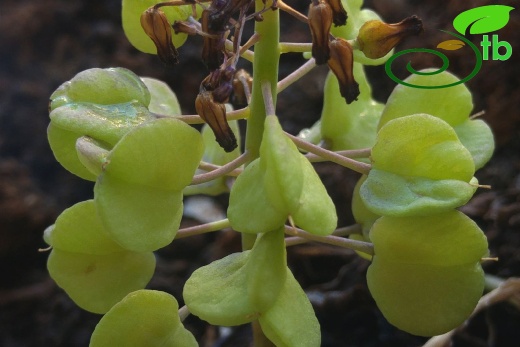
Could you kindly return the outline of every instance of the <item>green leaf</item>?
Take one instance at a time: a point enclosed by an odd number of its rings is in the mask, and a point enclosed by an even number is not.
[[[122,68],[110,68],[104,69],[96,68],[92,68],[79,73],[69,81],[62,84],[50,97],[50,111],[68,104],[82,104],[87,103],[91,104],[104,105],[124,104],[134,102],[138,103],[145,107],[150,103],[150,94],[147,88],[141,79],[130,70]]]
[[[174,297],[164,292],[149,290],[139,290],[129,294],[112,308],[98,323],[91,337],[90,347],[112,347],[116,346],[139,347],[194,347],[198,346],[196,339],[183,325],[179,318],[178,312],[178,304]]]
[[[380,119],[378,129],[380,129],[388,122],[393,119],[414,114],[423,113],[435,116],[445,121],[452,126],[456,126],[466,121],[470,115],[473,105],[471,93],[465,85],[461,84],[447,88],[426,89],[420,88],[412,88],[399,84],[394,89],[389,97]],[[445,85],[457,82],[461,79],[446,71],[433,75],[414,74],[403,80],[412,85],[431,86]],[[419,72],[425,73],[434,71],[436,69],[424,69]]]
[[[482,168],[491,158],[495,147],[493,134],[489,126],[483,120],[468,120],[454,127],[454,129],[461,143],[468,149],[472,156],[474,161],[476,170]]]
[[[391,262],[379,259],[376,255],[367,273],[367,280],[370,291],[380,309],[387,320],[398,328],[414,335],[427,336],[441,335],[459,326],[470,316],[483,292],[484,286],[484,275],[480,264],[468,264],[449,266],[436,266],[410,263],[404,264]]]
[[[191,313],[213,325],[234,326],[248,323],[256,319],[258,315],[248,297],[247,273],[242,270],[247,261],[250,251],[246,251],[239,253],[234,253],[212,263],[206,266],[201,267],[194,271],[184,286],[183,297]]]
[[[474,8],[465,11],[459,14],[453,21],[453,25],[456,30],[463,35],[470,34],[478,35],[479,34],[484,34],[498,30],[506,26],[509,20],[509,12],[514,9],[514,7],[502,5],[488,5]]]
[[[272,307],[259,317],[259,322],[265,335],[278,347],[317,347],[321,345],[321,340],[320,327],[312,306],[307,296],[288,268],[287,269],[287,278],[278,298]]]
[[[183,296],[190,312],[211,324],[229,326],[244,324],[252,321],[271,307],[277,299],[285,283],[287,274],[284,237],[283,228],[262,235],[258,238],[252,250],[233,254],[196,270],[187,281],[184,289]]]
[[[464,205],[470,200],[477,188],[478,183],[475,178],[469,182],[453,179],[432,179],[420,177],[404,176],[373,168],[370,172],[366,181],[360,188],[360,195],[363,202],[372,213],[380,215],[397,216],[409,216],[418,215],[423,216],[438,213]]]
[[[377,124],[381,115],[384,105],[376,102],[372,100],[370,87],[364,78],[365,75],[363,66],[358,63],[354,63],[354,74],[360,83],[360,95],[357,101],[347,105],[340,93],[337,78],[330,72],[325,82],[325,86],[324,103],[321,118],[321,135],[331,150],[337,151],[341,150],[365,148],[370,147],[375,143],[375,139]]]
[[[96,208],[93,200],[90,200],[78,203],[62,212],[52,227],[48,229],[47,236],[47,241],[53,248],[68,252],[98,255],[108,254],[126,251],[110,238],[99,218],[98,219]]]
[[[372,150],[371,156],[372,168],[367,179],[360,189],[360,195],[367,208],[376,214],[402,216],[433,214],[463,205],[470,199],[476,188],[473,178],[474,164],[470,153],[460,142],[454,130],[445,122],[438,118],[425,114],[417,114],[395,119],[389,122],[379,131],[377,141]]]
[[[378,133],[377,141],[372,150],[371,157],[374,169],[387,171],[398,175],[422,177],[436,180],[449,179],[455,179],[467,182],[472,178],[474,171],[474,164],[470,153],[460,142],[453,128],[440,119],[427,114],[417,114],[398,118],[386,124]]]
[[[256,233],[273,230],[283,225],[289,215],[293,217],[295,224],[314,234],[321,235],[330,235],[336,227],[337,221],[335,207],[320,179],[307,159],[299,152],[294,144],[285,136],[276,116],[267,116],[263,142],[260,151],[260,158],[248,166],[238,178],[231,191],[228,217],[233,228],[238,231]]]
[[[181,115],[181,108],[175,93],[173,92],[167,84],[159,80],[151,78],[145,77],[141,77],[141,79],[144,83],[149,91],[151,96],[150,103],[148,106],[149,111],[152,112],[164,115],[174,116]]]
[[[153,251],[166,246],[172,242],[178,230],[182,216],[183,208],[182,192],[162,189],[127,182],[109,174],[103,174],[98,180],[94,188],[95,200],[99,215],[111,238],[124,248],[130,250],[140,252]]]
[[[64,289],[74,302],[80,307],[88,311],[96,313],[105,313],[130,292],[144,288],[152,277],[155,267],[155,258],[153,253],[137,253],[125,251],[103,255],[95,254],[73,253],[57,249],[53,249],[48,259],[47,266],[50,275],[59,286]]]
[[[256,159],[246,167],[244,171],[238,176],[231,190],[229,204],[227,212],[228,218],[233,229],[245,233],[260,233],[277,229],[283,225],[287,218],[289,212],[286,209],[282,210],[275,208],[267,197],[263,184],[264,180],[264,173],[260,168],[260,159]]]
[[[204,148],[203,142],[199,132],[179,119],[163,118],[143,124],[124,136],[114,148],[107,159],[108,163],[105,168],[106,175],[128,182],[159,189],[180,191],[190,183],[202,157]]]
[[[472,220],[459,211],[454,210],[425,217],[410,217],[400,218],[383,216],[375,222],[370,234],[375,254],[367,274],[367,280],[370,291],[382,313],[391,323],[403,330],[412,334],[425,336],[440,335],[462,324],[470,315],[481,296],[484,286],[484,274],[480,265],[481,258],[487,254],[487,241],[485,235]]]
[[[109,148],[113,146],[127,133],[138,125],[154,119],[148,110],[141,104],[134,101],[129,103],[110,105],[85,104],[81,103],[77,104],[73,103],[64,105],[53,110],[50,115],[51,122],[48,129],[48,139],[52,150],[58,162],[71,172],[82,178],[94,181],[95,177],[81,162],[77,156],[76,147],[76,140],[83,136],[88,136],[106,145],[104,147]]]
[[[475,222],[457,210],[453,210],[428,216],[402,217],[392,217],[386,216],[382,217],[375,222],[369,236],[374,244],[374,253],[381,259],[389,259],[393,262],[400,263],[412,262],[416,264],[426,264],[442,266],[460,265],[479,262],[481,257],[486,255],[488,247],[486,237]]]
[[[282,210],[287,210],[292,211],[298,208],[299,204],[299,198],[304,188],[303,183],[303,175],[300,169],[300,154],[297,148],[291,140],[285,136],[276,116],[272,115],[266,117],[263,138],[260,148],[260,169],[265,172],[264,179],[264,186],[269,200],[275,208]]]

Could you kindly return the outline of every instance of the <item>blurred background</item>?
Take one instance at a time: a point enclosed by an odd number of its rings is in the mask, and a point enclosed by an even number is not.
[[[208,74],[200,58],[201,38],[191,38],[180,50],[180,64],[172,69],[164,67],[157,57],[139,52],[128,43],[120,24],[121,0],[2,0],[0,4],[0,347],[38,346],[87,346],[91,334],[100,316],[81,311],[49,278],[45,265],[48,254],[37,251],[45,245],[42,240],[43,229],[52,224],[61,211],[77,202],[92,198],[92,183],[83,181],[64,170],[54,159],[46,139],[49,95],[62,83],[81,71],[93,67],[125,67],[142,76],[156,77],[167,82],[177,94],[185,114],[194,114],[194,101],[200,81]],[[467,84],[474,97],[474,113],[486,111],[482,118],[492,127],[497,143],[495,155],[488,165],[477,173],[479,182],[493,186],[491,190],[479,190],[470,203],[461,209],[476,221],[489,237],[491,256],[499,257],[498,261],[484,263],[486,272],[505,278],[520,275],[520,10],[515,9],[507,26],[497,32],[501,40],[509,42],[514,50],[508,61],[484,61],[481,71]],[[289,261],[295,275],[311,298],[323,329],[323,346],[420,346],[426,340],[399,331],[387,323],[376,307],[366,288],[365,274],[368,263],[350,251],[319,245],[306,245],[289,248]],[[238,234],[223,232],[181,240],[159,251],[157,272],[149,287],[166,291],[181,299],[183,283],[193,270],[213,260],[240,249]],[[455,1],[365,0],[365,6],[374,9],[388,22],[397,22],[415,13],[424,21],[425,31],[421,36],[408,40],[397,49],[417,47],[433,48],[446,37],[437,29],[452,30],[452,19],[464,10],[497,2],[485,1]],[[520,339],[520,310],[504,301],[476,315],[453,339],[452,346],[517,346]],[[327,67],[318,67],[281,96],[277,110],[284,128],[293,134],[312,125],[320,116],[322,104],[321,94]],[[337,206],[341,226],[354,223],[349,208],[352,189],[359,176],[333,164],[318,164],[317,168]],[[189,317],[185,322],[203,346],[247,346],[249,327],[237,327],[224,337],[218,328],[206,325],[195,317]],[[376,100],[384,102],[395,84],[386,74],[383,67],[369,67],[367,71]],[[282,15],[282,40],[304,42],[310,39],[307,27],[286,15]],[[465,50],[449,52],[451,73],[467,76],[474,66]],[[304,62],[300,54],[283,55],[280,72],[282,77]],[[419,55],[413,59],[415,69],[440,65],[435,57]],[[309,2],[305,0],[287,0],[288,4],[305,13]],[[213,200],[214,207],[225,212],[227,196]],[[396,68],[398,75],[405,77],[404,62]],[[499,1],[501,5],[519,6],[516,1]],[[194,225],[195,221],[186,218],[183,225]],[[478,45],[481,38],[475,37],[472,41]]]

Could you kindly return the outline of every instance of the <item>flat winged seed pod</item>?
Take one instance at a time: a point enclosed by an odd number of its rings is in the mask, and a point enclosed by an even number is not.
[[[337,219],[335,208],[320,179],[307,159],[301,154],[293,143],[285,136],[276,116],[266,116],[263,139],[260,150],[260,158],[251,163],[237,179],[231,191],[228,212],[228,217],[233,228],[242,232],[258,233],[277,228],[284,224],[288,217],[292,216],[295,224],[311,233],[319,235],[329,235],[337,227]],[[258,211],[252,215],[250,211]]]
[[[415,335],[430,336],[443,334],[460,325],[470,316],[482,294],[484,289],[484,273],[480,263],[482,258],[488,254],[488,247],[485,235],[472,220],[459,211],[453,210],[424,217],[382,217],[375,222],[369,235],[374,245],[375,254],[367,274],[368,287],[378,306],[388,321],[400,329]]]
[[[203,151],[203,142],[199,132],[182,121],[171,118],[163,118],[142,125],[127,134],[120,140],[107,157],[107,163],[104,167],[103,174],[98,177],[94,190],[95,199],[98,213],[110,236],[124,248],[136,251],[154,251],[170,243],[176,235],[182,214],[182,190],[190,183],[202,157]]]
[[[162,347],[197,347],[198,343],[192,333],[183,326],[178,313],[179,307],[176,299],[168,293],[152,290],[139,290],[129,294],[101,318],[92,335],[89,346],[94,347],[133,346]]]
[[[94,200],[89,200],[77,204],[64,211],[58,218],[53,226],[47,228],[45,240],[53,247],[46,266],[51,276],[56,282],[71,298],[80,307],[88,311],[96,313],[104,313],[131,292],[145,287],[153,275],[155,268],[155,258],[152,252],[134,252],[125,249],[110,238],[109,234],[97,214]]]
[[[446,71],[432,75],[424,75],[436,71],[433,69],[424,69],[419,72],[423,75],[413,74],[403,81],[408,84],[428,87],[452,85],[452,87],[427,89],[419,88],[412,88],[400,84],[396,86],[390,96],[379,121],[379,128],[393,119],[417,113],[425,113],[440,118],[452,126],[461,142],[469,151],[473,158],[476,170],[483,167],[490,159],[494,150],[494,139],[490,128],[483,120],[470,118],[473,105],[471,93],[458,77]]]
[[[473,177],[475,168],[471,154],[460,142],[454,130],[443,120],[427,114],[416,114],[395,119],[389,122],[379,130],[376,142],[371,151],[372,168],[366,180],[360,188],[360,195],[367,208],[378,215],[406,216],[429,215],[449,210],[464,205],[473,195],[477,187],[477,182]]]

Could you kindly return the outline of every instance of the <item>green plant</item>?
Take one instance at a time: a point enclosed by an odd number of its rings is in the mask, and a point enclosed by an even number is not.
[[[123,0],[123,27],[131,42],[141,51],[158,54],[163,62],[172,66],[178,59],[177,47],[183,44],[188,34],[201,34],[205,40],[202,58],[209,71],[194,102],[199,115],[182,115],[174,94],[162,81],[140,78],[124,68],[86,70],[64,84],[51,97],[48,139],[57,160],[70,172],[95,183],[94,199],[71,206],[45,232],[45,240],[52,248],[48,263],[49,273],[81,308],[104,315],[92,336],[91,346],[141,345],[193,346],[197,342],[181,323],[189,312],[214,325],[235,325],[253,322],[257,346],[271,341],[277,346],[319,346],[319,325],[307,297],[287,266],[285,234],[355,250],[372,261],[366,279],[376,302],[391,323],[408,332],[424,336],[444,333],[467,319],[483,291],[484,275],[479,263],[487,254],[487,241],[482,231],[456,208],[468,202],[478,186],[473,172],[484,165],[493,152],[493,137],[485,122],[468,118],[472,109],[471,95],[464,85],[443,89],[428,90],[397,86],[385,105],[374,101],[361,64],[383,64],[399,41],[422,30],[421,21],[415,16],[393,25],[382,23],[375,12],[361,8],[361,1],[311,0],[308,18],[281,1],[174,1],[170,2]],[[228,226],[242,234],[243,250],[196,270],[185,284],[183,298],[187,305],[178,310],[177,300],[168,294],[143,289],[151,278],[155,262],[152,252],[171,243],[175,238],[219,230]],[[318,64],[328,64],[331,70],[325,85],[323,113],[319,122],[299,138],[285,133],[276,116],[277,95]],[[353,211],[359,228],[337,228],[336,209],[310,162],[329,160],[363,174],[354,192]],[[238,176],[230,191],[228,219],[179,231],[184,194],[218,194],[229,191],[225,176]],[[280,9],[309,24],[313,43],[279,43],[279,13]],[[310,60],[286,78],[278,82],[279,54],[303,52]],[[446,72],[410,76],[414,83],[442,85],[459,79]],[[244,153],[240,153],[237,119],[247,119]],[[255,19],[255,34],[240,46],[242,30],[247,21]],[[232,92],[249,105],[235,111],[225,108]],[[240,56],[253,62],[253,77],[235,67]],[[202,134],[188,125],[207,122]],[[146,323],[135,328],[140,316],[147,316]]]

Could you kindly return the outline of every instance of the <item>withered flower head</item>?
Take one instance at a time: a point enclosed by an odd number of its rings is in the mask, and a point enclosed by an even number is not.
[[[203,32],[210,34],[209,36],[204,36],[203,39],[202,60],[209,70],[212,71],[219,68],[223,64],[225,60],[224,50],[225,46],[225,32],[218,32],[212,31],[209,27],[209,22],[210,10],[203,10],[201,17],[201,27]]]
[[[213,0],[210,7],[209,26],[210,29],[216,31],[223,31],[227,30],[227,26],[229,23],[229,21],[233,15],[241,11],[245,13],[253,2],[252,0]]]
[[[253,80],[250,74],[244,69],[241,69],[236,72],[232,82],[234,95],[234,102],[239,105],[248,105],[250,97],[250,93],[252,89],[252,84]]]
[[[171,66],[178,63],[178,53],[172,41],[172,30],[164,12],[157,8],[151,7],[142,14],[140,19],[141,25],[145,32],[153,41],[157,49],[157,53],[162,62],[167,65]]]
[[[195,102],[195,107],[198,114],[210,127],[215,135],[217,141],[222,148],[227,152],[233,151],[237,146],[237,141],[235,135],[227,123],[226,114],[226,110],[224,104],[218,103],[213,100],[212,92],[202,90],[198,95]]]
[[[375,59],[383,57],[400,42],[405,38],[413,35],[417,35],[423,31],[422,21],[416,16],[411,16],[398,23],[393,24],[389,24],[376,20],[367,21],[360,29],[357,39],[359,48],[368,58]]]
[[[199,29],[196,24],[189,21],[175,21],[172,26],[173,30],[174,30],[175,34],[183,33],[189,35],[196,35],[199,31]]]
[[[313,0],[310,6],[308,16],[308,20],[311,32],[312,40],[312,55],[318,65],[326,63],[330,56],[329,47],[329,40],[330,30],[333,19],[332,10],[328,3],[323,0]]]
[[[349,42],[341,38],[337,38],[330,42],[330,58],[328,62],[329,67],[336,77],[337,77],[341,94],[345,99],[348,104],[356,100],[360,93],[358,83],[355,81],[353,73],[353,64],[354,60],[352,47]]]
[[[346,22],[348,17],[347,13],[342,4],[341,0],[326,0],[327,2],[330,6],[332,10],[333,16],[333,22],[335,26],[341,26],[346,25]]]

